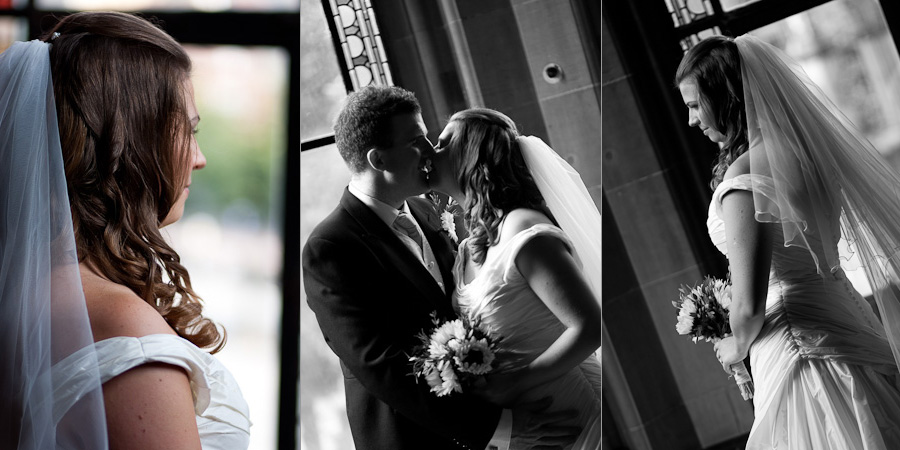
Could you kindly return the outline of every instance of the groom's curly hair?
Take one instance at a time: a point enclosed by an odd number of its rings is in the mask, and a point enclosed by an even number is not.
[[[225,344],[225,337],[214,322],[202,316],[202,303],[191,287],[190,277],[178,254],[163,238],[159,227],[182,193],[188,176],[185,169],[191,166],[191,126],[186,107],[184,84],[191,70],[191,62],[185,50],[170,36],[146,20],[130,14],[107,12],[82,12],[63,17],[41,40],[51,43],[50,61],[67,184],[79,261],[86,263],[112,282],[126,286],[158,311],[177,334],[198,346],[216,352]]]
[[[394,144],[390,126],[391,117],[402,114],[421,114],[420,104],[412,92],[396,86],[368,86],[350,94],[345,100],[344,105],[334,123],[336,145],[340,154],[351,171],[358,174],[367,167],[366,154],[373,147],[389,147]]]
[[[676,87],[685,80],[694,80],[698,89],[700,107],[709,112],[715,123],[715,128],[724,134],[726,139],[718,155],[712,171],[713,175],[710,185],[714,190],[722,180],[727,169],[735,159],[748,150],[748,135],[741,70],[741,60],[737,46],[732,38],[724,36],[711,36],[694,45],[684,56],[676,72],[675,83]]]
[[[497,111],[485,108],[472,108],[455,113],[450,119],[449,123],[455,123],[456,127],[448,145],[451,150],[451,163],[457,175],[457,181],[466,198],[464,209],[466,226],[469,232],[469,251],[473,261],[479,264],[483,263],[488,248],[498,242],[500,226],[504,213],[517,208],[528,208],[546,211],[544,200],[527,167],[516,139],[519,135],[515,123],[507,116]]]

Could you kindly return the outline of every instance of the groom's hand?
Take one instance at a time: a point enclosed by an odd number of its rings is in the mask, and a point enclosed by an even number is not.
[[[541,450],[562,449],[574,443],[581,431],[580,427],[563,424],[579,415],[577,410],[570,410],[550,413],[544,412],[552,402],[552,398],[546,397],[540,400],[521,405],[513,410],[512,437],[518,448]]]

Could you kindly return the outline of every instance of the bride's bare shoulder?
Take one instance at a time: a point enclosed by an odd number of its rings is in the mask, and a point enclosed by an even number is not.
[[[750,161],[750,152],[745,152],[732,162],[726,171],[723,179],[726,180],[736,177],[736,176],[750,174],[751,170]]]
[[[537,224],[554,224],[545,213],[537,210],[526,208],[518,208],[509,212],[503,223],[502,237],[510,237]]]
[[[146,302],[126,286],[113,282],[98,275],[83,264],[81,270],[82,283],[93,336],[95,342],[114,337],[124,336],[139,337],[154,334],[176,334],[155,308]]]

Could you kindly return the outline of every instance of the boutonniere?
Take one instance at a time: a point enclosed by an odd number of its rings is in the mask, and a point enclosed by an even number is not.
[[[455,222],[456,216],[453,208],[459,204],[451,197],[449,197],[447,202],[442,208],[440,196],[434,192],[430,192],[429,197],[437,214],[439,215],[441,223],[441,227],[449,236],[455,244],[458,244],[458,236],[456,232],[456,224]]]

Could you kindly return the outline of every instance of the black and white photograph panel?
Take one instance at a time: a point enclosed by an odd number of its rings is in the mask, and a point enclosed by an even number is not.
[[[560,0],[442,1],[395,0],[301,0],[301,226],[302,258],[300,440],[303,449],[507,449],[548,448],[592,450],[602,447],[601,348],[602,200],[599,26],[590,15],[597,2]]]
[[[889,1],[662,0],[637,2],[604,1],[601,16],[604,258],[603,313],[603,449],[887,449],[900,447],[900,263],[897,252],[900,247],[900,124],[895,120],[900,99],[900,7]]]

